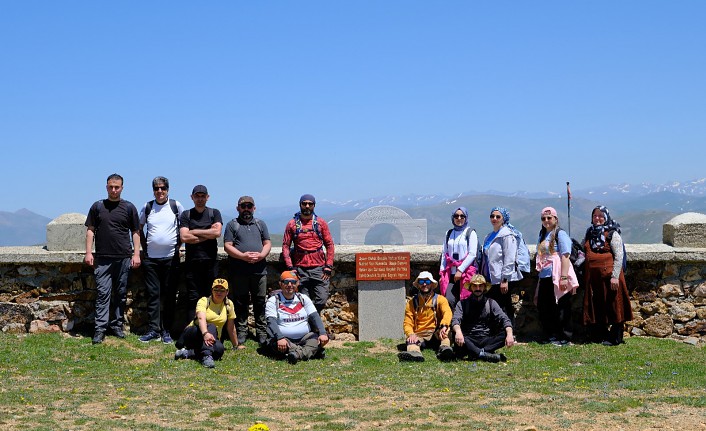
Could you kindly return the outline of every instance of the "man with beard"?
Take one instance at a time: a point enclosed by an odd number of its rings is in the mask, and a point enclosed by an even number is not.
[[[489,362],[498,362],[507,360],[504,354],[495,354],[496,350],[504,346],[510,348],[515,342],[511,323],[508,317],[494,300],[486,297],[485,293],[491,286],[481,274],[475,274],[464,288],[472,290],[471,296],[457,303],[453,314],[452,325],[455,335],[455,342],[461,356],[469,355],[471,359],[478,359]]]
[[[184,211],[180,217],[180,237],[185,246],[186,255],[185,260],[185,276],[187,288],[187,322],[193,321],[196,311],[196,306],[200,298],[210,296],[212,284],[217,275],[217,257],[218,249],[217,238],[221,236],[222,220],[220,210],[206,206],[209,196],[206,186],[198,185],[193,188],[191,196],[195,208]]]
[[[286,267],[297,272],[299,276],[299,291],[310,297],[319,313],[325,307],[329,293],[329,280],[332,272],[334,257],[334,244],[327,223],[314,213],[315,199],[310,193],[300,196],[300,209],[288,223],[283,236],[282,254]]]
[[[224,249],[229,257],[229,283],[232,288],[232,298],[235,305],[238,348],[243,348],[248,334],[248,325],[249,305],[252,300],[258,342],[263,346],[267,341],[267,324],[265,318],[265,308],[267,284],[266,258],[271,248],[271,242],[267,226],[263,221],[253,217],[256,209],[253,197],[248,196],[241,196],[236,207],[239,215],[227,224],[224,237]]]
[[[451,322],[452,314],[448,301],[444,296],[436,294],[434,291],[438,284],[429,271],[422,271],[412,284],[419,292],[407,301],[403,328],[406,338],[406,351],[400,352],[398,356],[401,361],[412,361],[421,362],[425,360],[421,352],[421,348],[433,348],[437,350],[437,359],[444,361],[452,360],[455,356],[450,344],[449,333],[449,326]]]

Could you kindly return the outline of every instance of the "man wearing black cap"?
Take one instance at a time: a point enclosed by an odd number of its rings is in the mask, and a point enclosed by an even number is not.
[[[253,217],[256,209],[253,197],[248,196],[241,196],[236,207],[239,215],[227,224],[224,237],[224,249],[229,257],[229,281],[237,315],[236,324],[239,348],[243,348],[248,334],[248,325],[249,305],[252,300],[258,342],[262,345],[267,342],[267,324],[265,318],[265,304],[267,297],[267,283],[266,258],[271,248],[271,242],[267,226],[263,221]]]
[[[296,270],[299,276],[299,290],[310,298],[319,312],[325,307],[329,293],[329,280],[332,271],[334,258],[334,244],[327,223],[314,213],[315,199],[312,194],[305,194],[299,199],[300,209],[288,223],[283,236],[282,255],[287,268]]]
[[[198,185],[193,188],[191,196],[195,208],[184,211],[180,218],[180,237],[186,248],[185,265],[185,274],[187,289],[187,320],[192,322],[195,315],[195,308],[199,298],[209,295],[212,284],[217,275],[217,238],[221,236],[222,226],[222,219],[220,210],[205,206],[209,198],[207,188],[203,185]]]

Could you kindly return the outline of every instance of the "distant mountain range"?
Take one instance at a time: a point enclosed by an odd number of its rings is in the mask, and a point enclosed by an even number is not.
[[[13,212],[0,211],[0,246],[37,245],[42,245],[46,243],[46,226],[51,220],[50,218],[36,214],[24,208]]]
[[[534,243],[540,227],[539,213],[544,206],[553,206],[557,209],[562,227],[568,230],[569,226],[566,193],[565,188],[560,192],[530,192],[522,191],[510,193],[495,191],[478,192],[470,191],[452,195],[447,194],[387,196],[356,200],[336,201],[321,199],[317,201],[317,214],[321,214],[329,223],[336,243],[340,237],[340,220],[352,220],[364,210],[378,205],[390,205],[402,209],[415,219],[427,218],[428,244],[441,244],[446,231],[451,227],[451,214],[456,207],[465,205],[469,210],[469,222],[482,239],[491,229],[488,217],[491,207],[502,206],[509,210],[512,224],[522,231],[528,243]],[[686,212],[697,212],[706,213],[706,178],[692,181],[657,185],[644,183],[638,185],[628,184],[610,185],[572,191],[571,208],[571,236],[580,240],[590,222],[590,212],[598,204],[606,205],[615,219],[621,224],[624,238],[629,243],[662,243],[662,225],[676,215]],[[24,209],[13,212],[0,212],[0,246],[45,244],[46,239],[46,225],[51,219]],[[298,209],[296,205],[258,208],[256,216],[265,220],[273,237],[273,243],[278,246],[285,224]],[[377,230],[377,236],[368,237],[370,244],[389,243],[391,231]],[[224,223],[235,216],[223,214]]]

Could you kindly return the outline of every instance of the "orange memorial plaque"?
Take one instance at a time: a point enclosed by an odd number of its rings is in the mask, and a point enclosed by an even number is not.
[[[410,252],[396,252],[394,253],[356,253],[356,281],[363,281],[400,280],[408,280],[410,277]]]

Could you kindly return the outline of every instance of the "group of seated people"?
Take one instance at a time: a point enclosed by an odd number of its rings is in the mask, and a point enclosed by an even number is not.
[[[324,346],[328,343],[329,339],[320,316],[309,297],[298,292],[299,278],[295,271],[288,270],[281,274],[279,282],[280,289],[272,292],[266,303],[265,314],[267,325],[267,348],[274,357],[286,358],[292,365],[299,361],[325,357]],[[176,343],[175,359],[194,359],[200,361],[204,367],[215,368],[215,362],[223,356],[225,348],[222,342],[223,328],[225,326],[233,348],[237,348],[238,342],[234,323],[236,316],[233,302],[227,297],[229,288],[227,280],[219,278],[213,281],[211,296],[199,299],[196,308],[196,317],[185,329]]]
[[[429,271],[422,271],[412,284],[419,291],[407,302],[403,327],[406,339],[406,349],[398,354],[400,361],[425,361],[420,349],[427,348],[436,350],[438,359],[445,361],[453,360],[467,356],[471,359],[477,359],[489,362],[503,362],[507,360],[504,354],[494,352],[503,347],[511,347],[515,342],[511,321],[496,301],[487,297],[486,293],[490,286],[483,275],[475,274],[462,287],[466,292],[456,304],[452,312],[448,300],[444,296],[434,292],[438,284]],[[455,345],[455,349],[451,347],[451,336]]]

